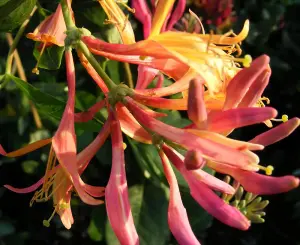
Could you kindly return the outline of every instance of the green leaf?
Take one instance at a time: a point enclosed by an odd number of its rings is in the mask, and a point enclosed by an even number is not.
[[[41,57],[39,56],[41,55],[39,48],[38,47],[42,44],[40,43],[36,43],[35,46],[33,53],[33,54],[37,61],[40,57],[40,59],[38,65],[39,68],[41,68],[49,70],[55,70],[60,68],[62,59],[64,52],[64,47],[61,47],[54,45],[45,48],[43,53]]]
[[[138,163],[145,178],[149,179],[155,184],[159,186],[161,185],[161,183],[166,181],[164,176],[163,169],[160,158],[156,149],[153,145],[150,145],[137,142],[128,137],[128,140],[133,151],[135,158]]]
[[[27,19],[36,3],[36,0],[11,0],[9,1],[5,0],[0,2],[0,31],[11,31],[19,26]]]
[[[102,241],[104,237],[105,225],[106,214],[105,205],[101,205],[92,210],[94,211],[92,213],[92,218],[87,231],[89,236],[93,241],[98,241],[96,242]]]
[[[4,221],[0,221],[0,238],[11,234],[15,232],[15,228],[11,223]]]
[[[132,207],[132,211],[134,219],[140,239],[140,245],[161,245],[165,244],[169,240],[170,234],[167,217],[168,203],[168,197],[169,193],[168,189],[164,186],[158,187],[154,185],[150,182],[146,180],[144,186],[134,186],[129,189],[130,201]],[[142,192],[142,199],[141,197]]]
[[[6,79],[12,80],[17,86],[28,98],[34,102],[40,114],[53,121],[57,123],[61,120],[62,115],[65,108],[66,102],[57,99],[49,94],[41,92],[40,90],[28,83],[14,76],[10,75],[6,75]],[[94,119],[88,122],[84,123],[75,124],[79,134],[87,130],[93,132],[98,132],[103,124],[98,118],[94,118]],[[75,108],[78,110],[78,107]]]
[[[28,160],[23,162],[22,163],[22,168],[25,173],[30,174],[34,174],[39,164],[37,161],[32,160]]]

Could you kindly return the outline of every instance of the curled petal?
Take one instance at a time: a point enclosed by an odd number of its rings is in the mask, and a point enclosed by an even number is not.
[[[249,88],[264,71],[269,69],[268,66],[270,59],[267,55],[263,55],[254,60],[249,68],[245,68],[238,72],[235,76],[230,82],[226,89],[226,98],[223,109],[226,110],[237,107],[238,105],[246,94]]]
[[[145,89],[153,80],[158,73],[159,72],[157,69],[153,69],[153,68],[141,65],[139,65],[138,68],[138,76],[136,85],[136,89]]]
[[[273,144],[285,138],[291,134],[300,124],[300,119],[298,118],[293,118],[283,123],[257,136],[251,140],[249,142],[266,146]]]
[[[135,92],[142,95],[154,97],[161,97],[170,95],[174,94],[187,90],[189,86],[189,82],[196,76],[196,72],[192,69],[189,69],[186,74],[174,83],[169,86],[150,89],[145,89],[141,90],[137,89]]]
[[[262,96],[263,93],[265,89],[269,82],[269,79],[271,74],[271,70],[266,70],[262,72],[250,87],[249,89],[245,95],[242,100],[238,105],[238,107],[242,108],[243,107],[250,107],[255,106],[255,105]]]

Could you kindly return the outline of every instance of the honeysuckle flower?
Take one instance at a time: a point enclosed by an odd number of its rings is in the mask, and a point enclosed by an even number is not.
[[[110,125],[111,129],[112,149],[112,167],[110,177],[107,185],[105,194],[107,214],[111,225],[114,232],[119,240],[120,244],[129,245],[139,245],[139,240],[134,224],[129,201],[127,183],[125,169],[125,165],[123,143],[121,128],[116,112],[110,109],[110,114],[112,118]]]
[[[178,152],[176,152],[166,145],[164,145],[163,150],[167,156],[183,176],[189,185],[192,197],[209,213],[222,222],[228,225],[242,230],[246,230],[249,228],[250,224],[249,220],[237,209],[227,204],[220,198],[209,188],[202,182],[197,179],[191,172],[185,169],[184,164]]]
[[[152,22],[151,34],[149,38],[130,45],[122,44],[109,44],[102,41],[94,39],[90,37],[83,37],[82,39],[87,45],[93,53],[112,59],[132,63],[149,66],[159,70],[176,80],[182,77],[188,70],[191,66],[197,73],[201,75],[211,93],[216,92],[219,90],[223,80],[227,80],[235,74],[237,69],[233,61],[240,61],[246,63],[244,59],[236,59],[225,53],[222,49],[231,51],[237,50],[233,47],[229,47],[237,44],[244,39],[247,35],[250,23],[246,20],[244,28],[240,34],[233,37],[222,35],[193,34],[181,32],[167,32],[161,33],[163,25],[175,1],[164,1],[162,0],[157,2],[157,7]]]
[[[62,222],[67,229],[70,229],[74,221],[71,210],[70,203],[72,191],[74,191],[74,187],[68,176],[59,164],[55,167],[56,157],[52,147],[49,154],[49,157],[45,176],[34,184],[25,188],[16,188],[9,185],[5,185],[6,188],[17,193],[27,193],[35,191],[42,185],[42,187],[39,191],[35,193],[30,204],[32,205],[34,201],[39,202],[48,200],[52,197],[53,198],[54,210],[51,216],[48,220],[44,220],[44,225],[49,226],[50,222],[56,212],[59,214]],[[110,132],[109,120],[104,125],[102,129],[92,143],[91,143],[82,151],[76,156],[76,164],[80,175],[84,172],[90,161],[105,141]],[[21,149],[10,153],[6,153],[0,144],[0,153],[8,157],[17,157],[44,146],[45,145],[51,143],[51,138],[29,144]],[[84,184],[84,188],[86,192],[95,197],[104,197],[104,187],[97,187]],[[103,203],[100,199],[99,201]]]
[[[66,26],[65,24],[61,6],[62,5],[58,4],[56,11],[45,19],[39,25],[34,31],[34,32],[26,34],[27,38],[43,43],[39,58],[38,59],[36,67],[33,69],[33,73],[39,74],[38,66],[39,60],[44,51],[45,47],[53,45],[62,46],[60,47],[64,46],[64,41],[66,37]],[[72,12],[71,7],[72,0],[66,0],[67,3],[71,12]]]
[[[200,244],[194,234],[189,223],[188,217],[185,209],[182,202],[177,180],[172,168],[166,156],[162,150],[160,150],[159,154],[162,162],[165,174],[170,187],[170,197],[168,211],[168,223],[171,231],[174,236],[179,244],[186,245],[200,245]]]
[[[149,66],[159,70],[176,80],[180,78],[188,71],[189,67],[193,68],[203,79],[210,92],[213,93],[218,92],[223,86],[223,80],[226,81],[232,78],[238,70],[233,62],[235,59],[220,49],[221,46],[216,46],[212,44],[229,45],[233,45],[244,39],[248,34],[249,23],[246,21],[244,28],[240,34],[234,37],[229,37],[217,35],[194,34],[179,32],[165,32],[146,40],[143,40],[130,45],[118,44],[110,44],[95,38],[86,36],[82,39],[93,53],[112,59],[121,61]],[[212,42],[209,45],[208,41]]]
[[[124,102],[126,106],[137,120],[140,123],[152,131],[180,145],[188,150],[193,149],[201,151],[205,157],[205,158],[210,159],[238,167],[245,170],[256,171],[260,168],[257,164],[259,161],[258,157],[254,154],[243,150],[247,149],[252,147],[246,143],[245,143],[236,148],[236,144],[227,144],[230,142],[223,142],[216,138],[211,140],[203,137],[199,137],[192,133],[188,132],[188,130],[176,128],[161,122],[149,116],[133,99],[126,97],[125,102]],[[264,120],[268,118],[272,118],[276,116],[276,112],[273,108],[254,108],[263,112],[264,115],[259,120]],[[258,145],[257,149],[261,149]],[[264,112],[267,109],[267,113]]]

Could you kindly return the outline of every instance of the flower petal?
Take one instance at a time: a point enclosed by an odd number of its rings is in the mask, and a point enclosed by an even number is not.
[[[200,245],[191,228],[188,218],[186,210],[183,205],[178,186],[178,181],[177,183],[176,177],[170,164],[165,154],[161,150],[159,153],[163,164],[164,172],[170,187],[170,198],[168,212],[168,223],[171,231],[174,236],[179,244],[184,245]]]
[[[111,225],[114,232],[119,240],[120,244],[129,245],[135,245],[139,244],[139,240],[134,224],[130,206],[129,199],[125,168],[124,154],[122,134],[119,121],[118,120],[116,112],[110,111],[112,115],[111,128],[112,150],[112,167],[110,177],[106,189],[105,195],[107,214]]]
[[[249,142],[266,146],[273,144],[285,138],[291,134],[300,124],[300,119],[295,117],[269,130],[257,136],[251,140]]]

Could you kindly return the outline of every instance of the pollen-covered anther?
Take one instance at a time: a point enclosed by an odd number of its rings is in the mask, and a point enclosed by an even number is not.
[[[272,175],[273,170],[274,172],[274,167],[271,165],[269,165],[266,167],[259,165],[258,164],[259,169],[265,171],[266,175]]]
[[[51,215],[47,220],[43,220],[43,225],[48,228],[49,226],[50,228],[50,222],[53,218],[56,212],[56,208],[55,206],[54,210]]]
[[[288,116],[289,115],[283,114],[281,118],[282,119],[271,119],[272,121],[283,122],[287,122],[289,118]]]
[[[47,43],[45,41],[45,44],[44,42],[41,50],[37,59],[37,62],[35,66],[32,70],[32,74],[33,73],[37,75],[39,75],[39,70],[38,68],[40,61],[41,58],[45,49]]]

